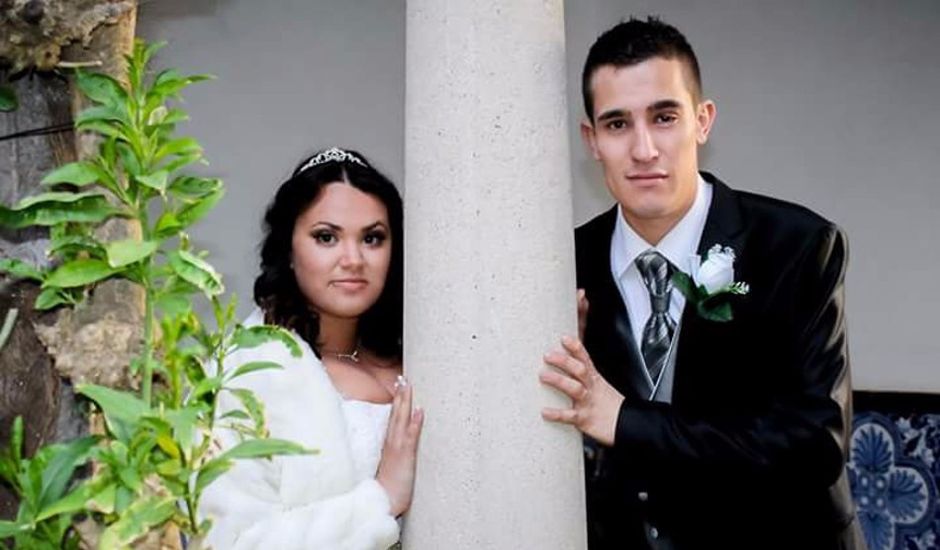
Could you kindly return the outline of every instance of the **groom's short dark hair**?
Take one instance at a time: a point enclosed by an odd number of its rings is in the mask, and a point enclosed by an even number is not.
[[[590,48],[582,74],[582,92],[585,110],[589,119],[593,121],[593,98],[591,88],[591,79],[595,71],[602,66],[628,67],[656,57],[671,59],[678,59],[683,62],[687,70],[688,84],[696,102],[700,99],[702,91],[700,71],[696,56],[684,35],[674,27],[654,16],[650,16],[644,21],[632,17],[627,21],[623,21],[601,35]]]

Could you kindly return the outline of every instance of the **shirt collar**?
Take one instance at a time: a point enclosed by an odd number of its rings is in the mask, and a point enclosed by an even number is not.
[[[611,265],[613,273],[621,276],[633,265],[636,258],[642,253],[650,249],[658,251],[670,261],[673,265],[682,270],[688,270],[689,258],[696,252],[705,224],[713,193],[712,185],[708,183],[699,175],[697,179],[696,195],[692,205],[683,217],[663,238],[657,246],[650,245],[630,227],[623,216],[622,209],[618,203],[616,221],[611,244]]]

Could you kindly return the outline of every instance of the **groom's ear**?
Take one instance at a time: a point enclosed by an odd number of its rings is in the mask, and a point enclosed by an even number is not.
[[[600,157],[598,153],[596,142],[595,130],[591,122],[586,119],[582,119],[580,126],[581,136],[587,147],[595,160],[600,160]]]
[[[705,99],[697,105],[696,120],[696,140],[699,145],[704,145],[707,141],[717,113],[714,101]]]

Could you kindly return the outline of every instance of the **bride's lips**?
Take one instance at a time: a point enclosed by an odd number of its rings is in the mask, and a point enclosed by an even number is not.
[[[331,281],[331,285],[340,289],[348,291],[355,291],[360,290],[366,287],[369,282],[363,278],[345,278],[343,279],[338,279]]]

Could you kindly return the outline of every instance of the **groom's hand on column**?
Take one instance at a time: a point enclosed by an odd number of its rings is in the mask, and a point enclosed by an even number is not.
[[[584,341],[584,335],[586,326],[589,303],[586,297],[585,291],[582,287],[577,290],[577,304],[578,326],[578,334],[579,340]]]
[[[544,356],[545,363],[556,368],[543,370],[540,374],[541,382],[567,395],[572,400],[571,408],[564,409],[554,408],[543,408],[541,417],[550,421],[569,424],[603,444],[609,446],[613,446],[618,415],[624,397],[598,373],[581,341],[568,337],[563,337],[561,342],[563,349],[550,352]]]

